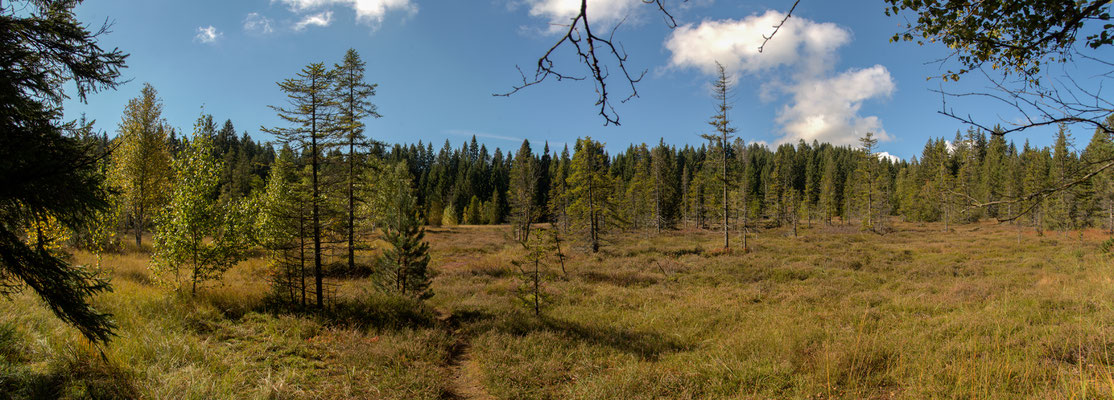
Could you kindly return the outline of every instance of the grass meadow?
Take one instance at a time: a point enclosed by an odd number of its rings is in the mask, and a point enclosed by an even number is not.
[[[611,234],[598,254],[567,246],[564,272],[555,258],[542,268],[542,317],[534,316],[516,261],[525,253],[507,239],[508,227],[431,228],[435,296],[422,304],[381,294],[366,278],[336,279],[336,304],[325,314],[290,312],[271,306],[265,260],[254,258],[240,264],[217,283],[193,295],[175,293],[153,282],[147,270],[148,254],[134,250],[104,257],[103,264],[116,289],[95,299],[98,308],[114,313],[120,334],[106,347],[91,346],[58,320],[28,291],[0,301],[0,398],[178,398],[587,399],[735,399],[1114,398],[1114,260],[1102,244],[1109,236],[1099,231],[1036,234],[1010,225],[986,223],[956,227],[946,234],[937,224],[900,224],[888,235],[865,234],[852,227],[814,225],[793,238],[787,230],[767,230],[750,237],[751,253],[719,251],[720,233],[707,231]],[[74,262],[92,263],[91,255],[78,253]]]

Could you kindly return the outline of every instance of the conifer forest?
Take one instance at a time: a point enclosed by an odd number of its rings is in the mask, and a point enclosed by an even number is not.
[[[944,118],[951,128],[912,138],[919,150],[900,158],[882,150],[902,134],[858,115],[863,99],[837,100],[855,117],[845,126],[830,114],[791,125],[805,93],[832,98],[870,86],[855,79],[886,68],[852,70],[827,80],[749,84],[761,72],[783,64],[785,42],[824,64],[836,62],[809,48],[851,35],[834,23],[819,23],[816,0],[781,1],[728,19],[697,1],[531,0],[501,8],[560,20],[537,32],[518,28],[533,44],[508,91],[489,96],[508,103],[538,101],[530,94],[569,89],[588,96],[588,115],[559,108],[559,99],[531,105],[614,129],[648,115],[630,111],[661,89],[651,81],[673,78],[690,63],[704,75],[675,81],[706,100],[690,136],[658,132],[556,136],[550,128],[527,138],[383,131],[382,122],[397,118],[389,96],[412,82],[375,75],[375,64],[398,62],[358,45],[389,34],[391,12],[417,19],[443,5],[414,0],[270,1],[301,19],[293,22],[252,12],[238,21],[246,35],[297,34],[338,24],[343,10],[374,33],[324,60],[296,54],[267,61],[286,74],[268,86],[263,123],[235,110],[184,102],[182,83],[143,79],[141,50],[117,49],[112,25],[78,18],[87,1],[0,1],[0,398],[583,399],[737,399],[1114,398],[1114,106],[1102,87],[1112,76],[1110,0],[1009,2],[862,0],[892,25],[883,40],[946,54],[929,76],[937,109],[886,118]],[[769,101],[767,91],[798,84],[795,103],[767,116],[786,131],[776,142],[757,137],[752,106]],[[672,69],[639,73],[648,48],[619,42],[641,40],[647,26],[666,29]],[[721,43],[716,29],[747,36],[746,47],[712,46],[711,52],[743,51],[738,57],[678,62],[679,43]],[[74,114],[106,92],[126,95],[126,105],[109,115]],[[193,46],[217,45],[237,34],[198,26]],[[172,124],[179,107],[198,108],[189,127]],[[990,82],[974,92],[948,91],[946,82]],[[790,136],[791,131],[826,126],[839,135]],[[809,79],[806,65],[791,79]],[[636,15],[626,29],[620,14]],[[430,107],[424,118],[443,119]]]

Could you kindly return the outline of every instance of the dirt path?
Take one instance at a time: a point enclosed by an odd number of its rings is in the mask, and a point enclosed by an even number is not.
[[[448,361],[446,365],[446,374],[450,381],[446,392],[442,394],[442,398],[448,400],[492,400],[496,399],[483,387],[482,371],[472,358],[471,351],[470,337],[459,327],[453,327],[452,315],[439,310],[440,319],[446,326],[451,328],[456,341],[450,349]]]
[[[442,397],[449,399],[464,400],[493,400],[496,398],[487,392],[482,383],[482,373],[476,363],[472,360],[470,351],[471,347],[468,343],[461,341],[453,350],[448,367],[449,374],[451,381],[447,395]]]

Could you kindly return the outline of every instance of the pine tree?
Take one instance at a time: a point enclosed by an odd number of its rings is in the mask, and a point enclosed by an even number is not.
[[[61,321],[75,327],[88,341],[107,343],[116,326],[109,314],[98,311],[89,301],[96,295],[112,288],[92,270],[71,264],[60,254],[21,240],[20,229],[49,219],[71,231],[79,231],[110,206],[99,161],[106,153],[70,135],[74,124],[63,122],[62,100],[68,97],[63,85],[76,85],[76,99],[85,103],[87,94],[116,87],[127,56],[118,50],[103,51],[97,42],[103,30],[91,32],[86,24],[78,21],[73,10],[79,3],[71,1],[9,1],[0,11],[0,103],[0,205],[0,286],[10,291],[29,287]]]
[[[607,158],[604,152],[602,143],[594,141],[589,137],[577,140],[575,151],[571,160],[570,173],[568,178],[569,214],[574,224],[582,228],[586,233],[590,249],[593,253],[598,252],[601,232],[605,230],[609,224],[613,184],[607,172]]]
[[[428,243],[423,240],[425,232],[413,193],[411,179],[405,165],[401,163],[396,165],[381,179],[385,182],[380,187],[381,193],[378,197],[394,205],[386,208],[392,211],[383,216],[383,238],[391,246],[380,255],[377,272],[377,282],[380,287],[393,291],[401,295],[419,299],[426,299],[432,296],[430,285],[432,279],[428,266],[430,260]]]
[[[674,151],[664,143],[664,139],[660,139],[659,144],[651,152],[650,172],[653,191],[652,197],[654,212],[654,223],[655,230],[658,234],[668,224],[667,211],[672,207],[676,189],[676,181],[673,173],[674,167]]]
[[[1034,227],[1038,235],[1042,235],[1045,227],[1045,217],[1048,207],[1048,200],[1041,192],[1049,187],[1049,153],[1047,149],[1031,150],[1026,142],[1025,150],[1022,154],[1024,161],[1025,172],[1023,189],[1025,193],[1036,194],[1036,197],[1022,204],[1023,208],[1031,215]]]
[[[559,159],[552,164],[552,184],[549,197],[549,208],[562,232],[568,232],[570,221],[568,212],[569,206],[569,196],[567,180],[569,176],[571,161],[568,147],[566,145],[563,150]]]
[[[1049,178],[1054,188],[1065,185],[1074,177],[1075,161],[1070,148],[1072,144],[1065,125],[1060,125],[1053,148],[1052,157],[1049,167]],[[1075,208],[1076,194],[1074,188],[1054,192],[1049,200],[1048,213],[1048,223],[1057,230],[1064,231],[1075,227]]]
[[[722,214],[723,248],[730,249],[729,230],[729,201],[728,196],[730,185],[733,181],[729,177],[728,161],[729,141],[736,129],[730,125],[728,114],[731,108],[728,103],[730,89],[733,83],[727,75],[726,70],[723,65],[717,62],[718,74],[717,78],[713,83],[713,91],[716,102],[716,112],[708,123],[715,129],[715,134],[701,136],[713,143],[712,152],[719,158],[717,179],[713,182],[722,190]]]
[[[819,202],[824,212],[825,219],[828,225],[831,225],[833,217],[838,214],[839,205],[836,169],[837,169],[833,155],[829,151],[824,158],[823,169],[820,186],[820,191]]]
[[[859,139],[861,144],[861,152],[859,157],[857,173],[860,179],[860,198],[866,202],[864,212],[863,229],[874,231],[876,218],[875,203],[882,200],[879,195],[877,184],[878,172],[878,159],[873,150],[878,141],[873,137],[873,132],[867,132],[863,137]]]
[[[294,153],[290,147],[284,146],[280,151],[272,169],[260,202],[260,212],[256,222],[257,239],[260,245],[267,253],[272,276],[272,287],[277,298],[286,298],[289,304],[299,304],[306,307],[306,285],[305,228],[308,219],[306,191],[299,186],[301,180],[295,167]]]
[[[1108,169],[1096,175],[1092,180],[1092,203],[1088,209],[1102,210],[1105,218],[1105,224],[1095,224],[1098,226],[1105,225],[1109,233],[1114,234],[1114,171]],[[1114,144],[1110,135],[1101,129],[1096,129],[1091,141],[1082,154],[1081,163],[1088,166],[1105,164],[1114,159]],[[1114,126],[1114,115],[1110,115],[1106,120],[1107,126]]]
[[[1007,150],[1007,145],[1002,134],[995,133],[991,137],[987,147],[987,151],[982,166],[982,170],[980,174],[982,185],[981,191],[982,197],[981,201],[988,203],[998,201],[1004,197],[1005,189],[1008,180],[1006,168]],[[998,217],[1000,213],[997,206],[989,206],[987,210],[987,214],[992,217]]]
[[[280,90],[287,94],[291,109],[271,105],[282,120],[287,122],[292,126],[283,128],[263,128],[264,131],[276,135],[281,143],[292,146],[295,150],[307,153],[310,179],[310,194],[311,222],[309,227],[312,237],[313,246],[316,305],[320,309],[324,309],[322,258],[323,254],[322,243],[323,232],[322,209],[324,198],[324,184],[320,176],[326,151],[336,144],[338,133],[332,125],[332,118],[335,111],[335,103],[331,92],[333,76],[322,63],[312,63],[301,70],[295,78],[290,78],[278,83]]]
[[[525,243],[529,238],[531,225],[537,216],[537,187],[540,175],[538,163],[531,148],[528,140],[524,140],[514,158],[515,161],[510,171],[510,186],[508,196],[512,212],[512,222],[515,228],[515,237],[521,242]]]
[[[355,270],[356,189],[357,177],[361,175],[361,166],[362,152],[368,147],[364,133],[365,126],[364,119],[369,117],[380,118],[376,105],[370,102],[370,98],[375,95],[377,84],[369,84],[365,82],[365,71],[366,63],[361,60],[359,54],[352,48],[346,52],[343,63],[334,66],[335,85],[333,89],[337,105],[336,128],[342,136],[347,149],[346,162],[346,200],[347,222],[345,232],[347,242],[348,270]]]

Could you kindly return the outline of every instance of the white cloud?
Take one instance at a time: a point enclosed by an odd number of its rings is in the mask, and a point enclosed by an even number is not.
[[[529,7],[529,15],[546,19],[550,25],[548,31],[554,33],[566,30],[572,19],[580,12],[581,0],[525,0]],[[614,24],[629,16],[638,7],[644,3],[640,0],[593,0],[588,2],[588,8],[587,12],[596,31],[605,32]]]
[[[868,132],[874,132],[879,141],[887,141],[892,139],[884,130],[880,119],[875,116],[860,116],[859,112],[863,101],[878,97],[888,97],[894,92],[895,86],[888,70],[884,66],[877,65],[864,69],[853,69],[829,78],[804,78],[788,89],[792,98],[792,104],[783,107],[776,120],[781,123],[785,134],[781,141],[794,142],[798,140],[827,142],[839,145],[849,145],[857,143],[858,139]]]
[[[801,63],[809,64],[814,70],[830,63],[835,49],[850,41],[850,33],[832,23],[815,23],[805,19],[795,17],[788,20],[774,39],[769,42],[760,54],[757,49],[762,45],[764,35],[769,35],[775,25],[784,18],[784,14],[774,11],[768,11],[760,16],[754,15],[742,20],[718,20],[705,21],[696,26],[688,24],[677,27],[666,41],[665,46],[672,54],[670,67],[693,67],[710,74],[716,72],[716,60],[731,70],[743,73],[756,73],[778,67],[795,65]]]
[[[880,65],[862,69],[854,69],[833,75],[837,49],[849,43],[852,36],[849,31],[831,23],[820,23],[797,17],[790,18],[759,54],[758,49],[777,23],[783,20],[785,14],[775,11],[768,11],[761,15],[755,15],[739,20],[707,20],[697,25],[687,24],[676,28],[663,45],[671,52],[669,68],[694,68],[706,74],[716,74],[716,60],[734,74],[753,76],[760,80],[759,97],[764,101],[772,101],[786,94],[792,101],[780,110],[776,120],[781,124],[782,134],[779,143],[817,140],[841,145],[856,144],[858,138],[870,130],[882,141],[890,140],[877,117],[858,115],[864,101],[890,95],[897,89],[888,70]],[[781,73],[785,68],[793,72],[787,77]]]
[[[243,29],[249,32],[253,32],[261,34],[268,34],[273,33],[272,20],[255,12],[248,13],[243,23]]]
[[[326,27],[331,24],[332,16],[333,15],[332,11],[325,11],[315,14],[308,15],[298,22],[294,24],[294,30],[298,31],[302,31],[308,26],[312,25],[315,26]]]
[[[392,12],[402,12],[412,15],[418,11],[418,7],[410,0],[272,0],[288,5],[292,11],[302,14],[321,9],[335,6],[350,7],[355,11],[357,21],[365,23],[376,29],[383,22],[387,13]]]
[[[223,33],[219,32],[216,28],[211,25],[207,27],[197,27],[197,33],[194,38],[202,43],[214,43],[223,36]]]

